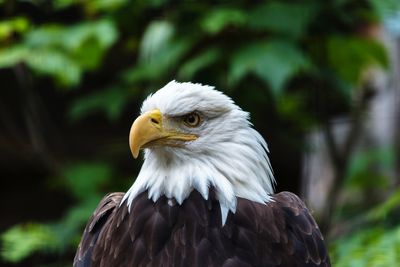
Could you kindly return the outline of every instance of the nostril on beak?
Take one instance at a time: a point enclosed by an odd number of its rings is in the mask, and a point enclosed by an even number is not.
[[[146,116],[149,120],[154,126],[161,127],[162,125],[162,116],[161,112],[157,109],[155,110],[153,110],[145,113],[147,114]]]

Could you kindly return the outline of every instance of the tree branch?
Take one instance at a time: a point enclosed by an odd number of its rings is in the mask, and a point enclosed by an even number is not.
[[[324,126],[324,137],[328,148],[328,152],[333,164],[334,170],[332,185],[328,193],[327,200],[327,207],[321,218],[321,231],[326,235],[330,232],[332,225],[333,213],[336,208],[340,192],[343,186],[351,157],[355,146],[360,135],[363,123],[363,118],[362,114],[366,107],[367,101],[366,97],[364,97],[364,88],[359,90],[358,98],[356,99],[352,114],[350,124],[350,128],[345,138],[343,147],[341,147],[335,139],[330,122],[327,122]]]

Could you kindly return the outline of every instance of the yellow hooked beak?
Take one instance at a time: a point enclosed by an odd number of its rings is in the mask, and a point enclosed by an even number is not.
[[[134,158],[138,157],[140,149],[157,145],[177,146],[177,141],[192,141],[197,139],[197,136],[192,134],[186,134],[170,130],[166,130],[163,126],[163,117],[161,111],[157,109],[149,111],[139,116],[134,122],[131,128],[129,138],[129,143],[132,154]]]

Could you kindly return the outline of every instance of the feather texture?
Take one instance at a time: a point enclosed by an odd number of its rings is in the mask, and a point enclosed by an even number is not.
[[[133,200],[131,213],[126,205],[119,205],[123,196],[122,192],[108,195],[102,200],[86,227],[74,261],[74,267],[123,266],[259,266],[330,266],[329,259],[322,237],[317,225],[302,201],[294,194],[287,192],[272,195],[273,201],[262,204],[238,197],[236,214],[228,213],[226,224],[222,227],[220,208],[215,192],[212,188],[209,199],[205,200],[199,192],[194,191],[180,204],[171,205],[170,200],[163,195],[155,202],[148,198],[147,192],[142,192]]]

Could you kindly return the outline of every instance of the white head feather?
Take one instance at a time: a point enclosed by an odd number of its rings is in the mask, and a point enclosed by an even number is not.
[[[164,116],[169,117],[181,116],[195,111],[201,113],[204,119],[199,127],[185,130],[198,136],[196,140],[188,142],[182,147],[155,147],[145,149],[144,162],[140,172],[135,182],[125,195],[123,200],[130,206],[135,197],[143,191],[148,190],[148,196],[155,202],[162,194],[169,198],[175,198],[180,205],[193,190],[200,192],[204,198],[208,199],[209,187],[214,188],[221,207],[222,221],[224,225],[229,210],[235,214],[236,208],[236,198],[240,197],[261,203],[265,203],[271,200],[270,196],[273,192],[274,179],[271,166],[267,154],[268,150],[266,142],[258,132],[252,128],[249,119],[249,113],[242,110],[227,96],[211,87],[199,84],[171,82],[164,87],[146,99],[141,108],[142,113],[158,108]]]

